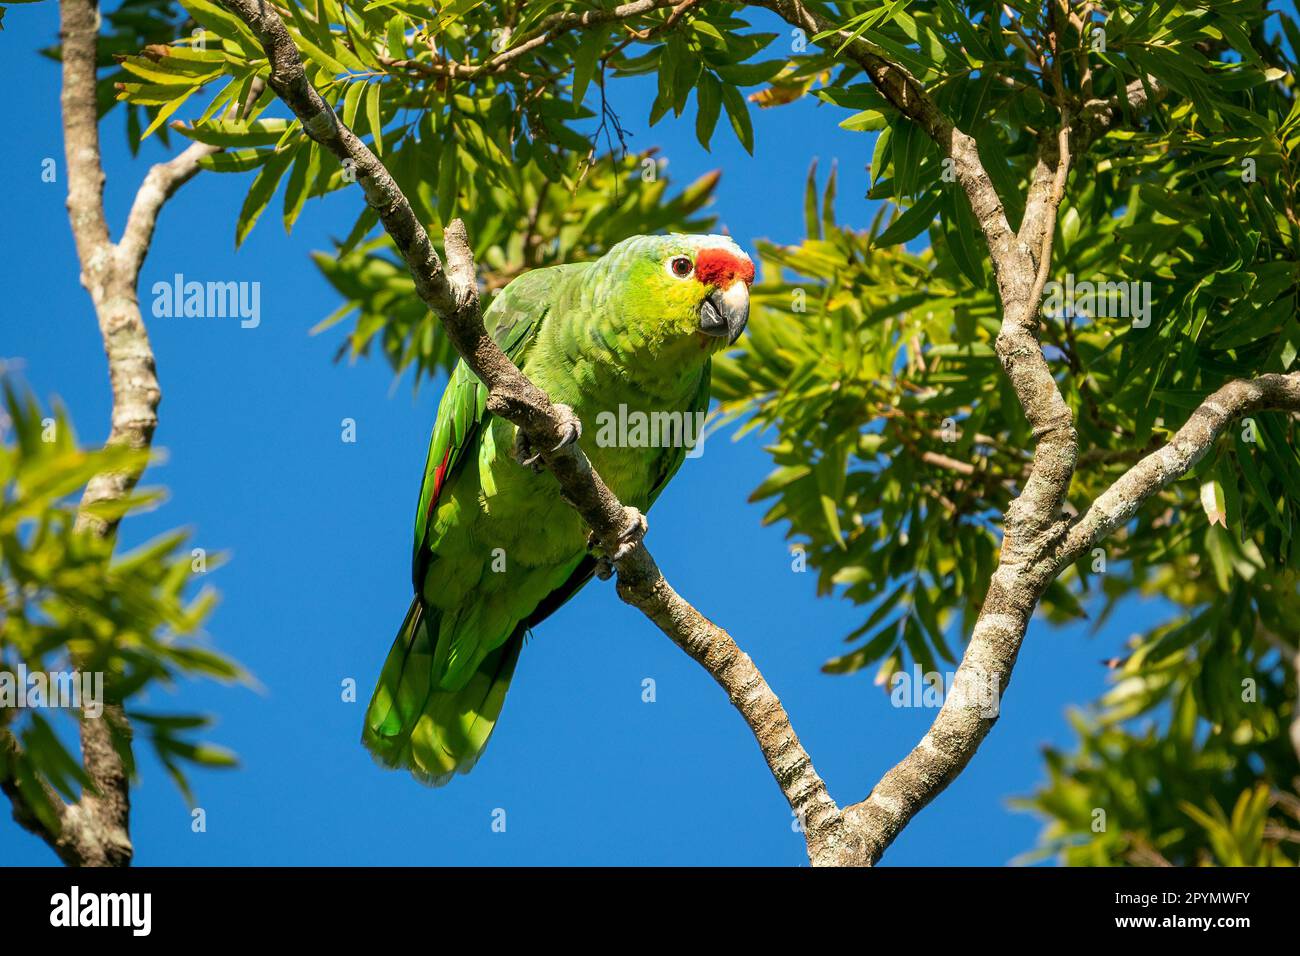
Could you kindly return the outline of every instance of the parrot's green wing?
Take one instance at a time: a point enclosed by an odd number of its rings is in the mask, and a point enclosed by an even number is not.
[[[439,613],[427,607],[421,596],[437,555],[433,552],[431,518],[441,497],[465,463],[477,459],[482,435],[491,415],[486,411],[487,390],[462,361],[454,370],[440,402],[424,472],[416,515],[412,566],[415,597],[382,670],[368,712],[362,740],[381,763],[408,768],[418,778],[434,784],[444,783],[456,772],[467,772],[478,758],[499,716],[527,628],[551,612],[590,577],[591,559],[584,558],[564,585],[541,602],[503,644],[487,653],[472,674],[454,688],[440,688],[436,682],[446,666],[435,663],[447,653],[438,640]],[[521,366],[565,274],[586,265],[570,265],[536,270],[518,278],[499,294],[485,314],[485,325],[508,357]]]
[[[486,411],[487,389],[462,360],[455,367],[440,402],[427,457],[417,509],[413,545],[412,576],[416,594],[420,593],[433,555],[428,546],[429,519],[441,495],[464,461],[474,457],[481,429],[490,416]],[[556,286],[575,266],[561,266],[529,272],[512,282],[496,297],[484,317],[486,327],[497,343],[517,366],[521,364],[552,301]]]

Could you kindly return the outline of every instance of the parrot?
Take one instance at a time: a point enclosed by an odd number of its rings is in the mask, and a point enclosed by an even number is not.
[[[487,388],[462,360],[453,370],[438,405],[416,509],[412,563],[413,598],[379,676],[366,715],[361,740],[381,766],[407,770],[418,780],[438,787],[475,766],[498,720],[527,634],[597,575],[608,578],[611,558],[593,542],[581,517],[562,499],[559,485],[512,423],[487,411]],[[486,330],[528,378],[546,394],[569,424],[562,445],[575,441],[619,500],[639,522],[678,470],[689,449],[680,439],[655,448],[646,440],[616,440],[586,425],[625,406],[629,416],[673,413],[701,420],[709,405],[712,357],[735,343],[747,325],[754,266],[748,255],[728,236],[670,234],[627,237],[598,259],[533,269],[515,278],[497,294],[483,315]]]

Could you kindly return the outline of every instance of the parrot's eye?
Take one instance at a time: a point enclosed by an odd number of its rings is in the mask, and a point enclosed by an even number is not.
[[[678,278],[686,278],[690,276],[694,270],[694,266],[691,260],[685,256],[678,256],[671,259],[668,265],[671,273]]]

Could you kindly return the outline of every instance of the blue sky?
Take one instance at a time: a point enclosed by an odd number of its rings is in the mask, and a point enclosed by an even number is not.
[[[264,690],[191,683],[149,701],[150,708],[210,711],[220,718],[211,739],[239,752],[242,769],[195,775],[208,832],[192,833],[189,809],[155,761],[143,753],[132,824],[138,864],[806,864],[802,841],[747,729],[710,679],[607,584],[594,583],[538,629],[525,650],[493,742],[475,772],[435,791],[374,765],[358,742],[364,702],[409,600],[409,526],[440,385],[414,393],[379,360],[336,366],[337,332],[311,338],[307,330],[339,303],[307,256],[352,225],[359,199],[351,190],[310,204],[289,238],[279,224],[278,200],[237,254],[232,237],[247,178],[204,174],[178,192],[163,213],[140,288],[173,277],[261,282],[261,325],[245,330],[233,319],[148,319],[164,395],[156,443],[168,456],[146,479],[169,490],[165,505],[122,526],[127,547],[175,526],[193,527],[197,546],[229,552],[232,560],[211,575],[223,598],[210,623],[211,640],[254,672]],[[862,615],[845,601],[816,597],[813,575],[792,573],[782,528],[760,526],[762,509],[744,501],[771,466],[758,440],[715,437],[681,472],[652,512],[648,543],[669,580],[704,613],[729,629],[773,685],[836,800],[854,802],[923,734],[934,712],[894,708],[868,672],[840,678],[818,672]],[[105,362],[90,302],[81,287],[65,210],[57,67],[34,52],[56,37],[57,5],[48,2],[9,10],[3,41],[28,84],[9,104],[9,144],[0,154],[8,235],[0,359],[21,359],[23,377],[42,399],[62,398],[86,443],[103,441],[110,408]],[[1134,604],[1097,634],[1033,624],[996,729],[966,772],[907,828],[884,863],[1000,865],[1033,846],[1040,823],[1005,804],[1042,780],[1041,746],[1070,743],[1065,710],[1094,698],[1105,686],[1104,659],[1147,620]],[[874,211],[864,199],[870,138],[836,128],[843,112],[810,103],[755,114],[756,156],[747,156],[722,124],[710,156],[694,142],[693,113],[646,127],[652,85],[639,80],[612,87],[613,102],[638,149],[660,146],[679,185],[712,168],[724,171],[713,212],[744,247],[763,237],[795,242],[802,232],[802,187],[811,158],[840,167],[838,219],[865,227]],[[108,215],[116,236],[147,165],[171,155],[154,140],[132,160],[116,115],[104,128]],[[0,863],[52,864],[52,852],[7,820],[0,816]],[[341,682],[350,676],[361,687],[359,704],[341,701]],[[60,182],[40,181],[45,157],[57,159]],[[357,443],[339,440],[343,418],[357,421]],[[656,680],[657,702],[642,702],[642,680]],[[496,809],[506,810],[505,833],[491,829]]]

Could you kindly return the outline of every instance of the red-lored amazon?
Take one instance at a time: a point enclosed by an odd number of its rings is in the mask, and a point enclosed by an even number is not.
[[[586,526],[561,499],[553,476],[519,465],[530,453],[517,442],[515,426],[485,411],[486,389],[462,362],[455,368],[439,406],[418,503],[413,554],[414,598],[385,664],[367,712],[363,742],[384,765],[406,768],[420,779],[439,785],[476,764],[498,718],[526,634],[589,581],[600,562],[588,549]],[[645,512],[680,466],[708,404],[711,356],[737,339],[747,323],[753,264],[728,236],[635,236],[616,245],[598,261],[538,269],[514,280],[497,296],[484,316],[488,331],[534,383],[576,416],[575,438],[602,477],[625,505]]]

